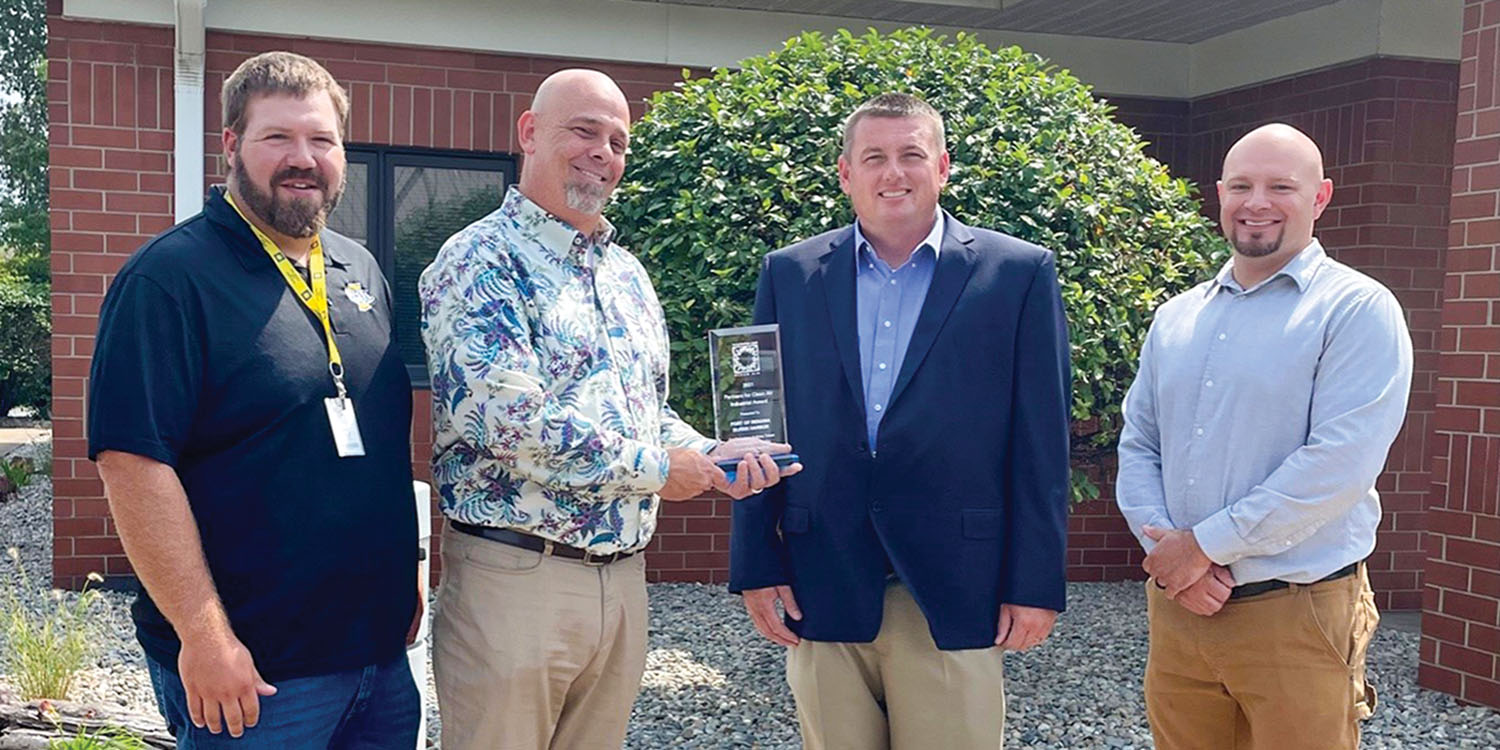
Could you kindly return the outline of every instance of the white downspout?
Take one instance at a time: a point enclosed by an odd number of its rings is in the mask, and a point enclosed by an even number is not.
[[[176,221],[180,222],[201,211],[204,197],[204,90],[205,38],[204,11],[207,0],[176,0],[174,102],[174,212]]]

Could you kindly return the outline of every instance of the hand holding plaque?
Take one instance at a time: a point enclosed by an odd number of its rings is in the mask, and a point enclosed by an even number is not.
[[[775,444],[766,449],[778,452],[768,458],[776,469],[800,468],[796,454],[785,452],[791,448],[786,443],[785,399],[782,381],[779,328],[776,324],[754,326],[713,330],[709,332],[710,365],[714,404],[714,434],[724,445],[715,453],[722,453],[726,448],[737,453],[736,446]],[[741,459],[733,452],[717,462],[731,482],[735,482]],[[756,472],[769,471],[769,467],[747,467]],[[780,475],[795,473],[795,469]]]

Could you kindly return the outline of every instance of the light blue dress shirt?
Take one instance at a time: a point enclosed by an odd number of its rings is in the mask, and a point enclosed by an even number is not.
[[[865,399],[868,443],[873,456],[880,421],[886,408],[934,273],[944,231],[944,216],[939,209],[928,235],[899,268],[893,269],[877,255],[862,234],[859,224],[855,223],[856,273],[856,310],[862,378]]]
[[[1412,347],[1402,310],[1391,292],[1376,281],[1328,257],[1316,239],[1274,276],[1247,290],[1233,280],[1231,260],[1216,277],[1165,303],[1157,312],[1142,350],[1139,372],[1125,399],[1116,491],[1118,503],[1131,529],[1149,551],[1153,544],[1140,532],[1145,524],[1191,530],[1208,557],[1229,567],[1238,584],[1274,579],[1307,584],[1371,554],[1382,509],[1374,485],[1405,416],[1412,371]]]

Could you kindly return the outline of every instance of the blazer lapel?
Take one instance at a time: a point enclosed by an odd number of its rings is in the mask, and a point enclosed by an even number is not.
[[[945,212],[945,231],[936,269],[913,331],[901,369],[895,382],[888,402],[893,405],[909,383],[930,349],[973,270],[974,252],[970,245],[974,238],[967,227]]]
[[[859,355],[859,343],[856,322],[854,233],[852,225],[831,240],[829,251],[820,260],[820,276],[826,299],[836,346],[847,379],[860,414],[864,415],[863,386]]]

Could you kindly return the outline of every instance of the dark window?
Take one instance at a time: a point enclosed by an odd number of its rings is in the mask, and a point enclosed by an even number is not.
[[[332,229],[362,242],[378,260],[392,287],[398,346],[415,385],[424,387],[429,383],[420,331],[420,307],[416,281],[449,236],[499,207],[505,191],[516,179],[516,160],[510,155],[488,154],[352,145],[346,147],[348,164],[344,196],[328,222]]]

